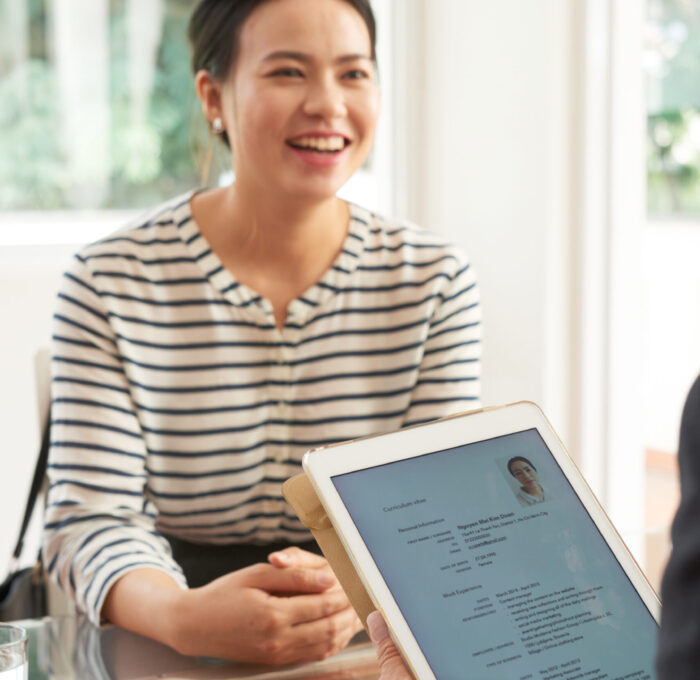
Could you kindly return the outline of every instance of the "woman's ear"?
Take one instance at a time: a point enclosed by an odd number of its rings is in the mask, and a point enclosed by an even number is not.
[[[215,119],[222,119],[221,92],[221,85],[219,81],[213,77],[208,70],[203,69],[198,71],[195,77],[195,86],[196,92],[201,104],[204,115],[211,125]]]

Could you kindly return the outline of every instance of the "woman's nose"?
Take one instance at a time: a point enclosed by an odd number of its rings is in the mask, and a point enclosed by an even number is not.
[[[347,109],[344,94],[341,87],[332,78],[325,78],[311,84],[308,90],[304,105],[304,111],[307,115],[321,118],[327,120],[341,118],[347,115]]]

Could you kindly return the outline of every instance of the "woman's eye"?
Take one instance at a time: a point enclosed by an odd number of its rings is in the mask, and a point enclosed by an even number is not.
[[[303,75],[299,69],[291,67],[281,68],[276,70],[270,74],[273,77],[302,77]]]
[[[352,80],[359,79],[365,79],[369,77],[369,74],[365,71],[361,69],[354,69],[343,74],[343,78]]]

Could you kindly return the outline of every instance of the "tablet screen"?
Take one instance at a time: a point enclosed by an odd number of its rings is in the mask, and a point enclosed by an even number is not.
[[[529,430],[332,477],[333,483],[436,677],[442,680],[458,678],[537,680],[651,680],[658,627],[536,429]]]

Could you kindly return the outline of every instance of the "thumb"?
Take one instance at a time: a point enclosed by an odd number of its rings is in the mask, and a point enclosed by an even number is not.
[[[382,677],[403,678],[410,679],[412,676],[405,665],[401,656],[397,648],[391,639],[388,628],[380,612],[374,611],[367,617],[367,625],[371,639],[376,649],[382,673]]]
[[[367,618],[367,624],[371,640],[375,645],[379,645],[383,640],[389,637],[389,633],[388,628],[380,612],[378,611],[372,611]]]

